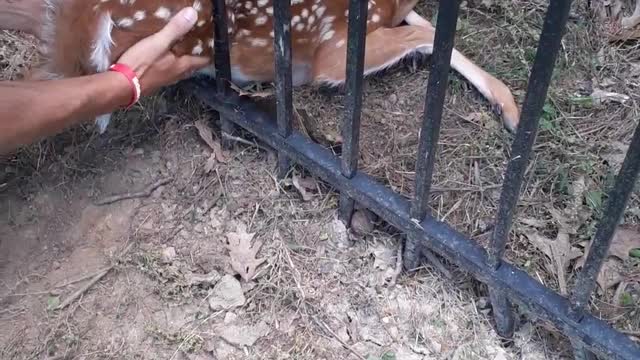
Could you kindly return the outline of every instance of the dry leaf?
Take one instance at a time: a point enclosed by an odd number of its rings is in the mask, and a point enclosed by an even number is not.
[[[543,236],[536,232],[525,233],[525,234],[529,240],[537,249],[541,251],[550,259],[554,262],[557,277],[561,294],[566,296],[567,292],[566,277],[566,270],[571,260],[581,257],[582,253],[579,249],[572,247],[569,241],[569,235],[565,232],[559,232],[557,238],[553,240]]]
[[[303,184],[301,180],[301,178],[294,174],[292,177],[292,182],[294,186],[300,193],[304,201],[310,201],[313,197],[312,195],[308,193],[306,188]]]
[[[595,89],[590,96],[593,100],[595,104],[603,104],[607,102],[612,102],[623,103],[630,99],[630,97],[624,94],[617,93],[613,92],[609,92],[599,89]]]
[[[619,283],[623,278],[621,273],[622,269],[621,261],[617,259],[625,260],[629,258],[629,252],[633,249],[640,248],[640,233],[638,227],[626,225],[619,225],[614,233],[608,256],[602,266],[597,278],[597,282],[602,289],[605,290]],[[581,268],[584,264],[588,255],[591,242],[589,242],[585,249],[584,256],[579,259],[576,263],[576,269]]]
[[[246,233],[246,225],[242,224],[239,224],[236,232],[231,232],[226,235],[227,240],[225,245],[229,251],[232,268],[246,281],[251,281],[256,274],[257,268],[266,260],[265,258],[257,259],[256,256],[262,246],[262,242],[257,240],[252,247],[251,241],[255,233]]]
[[[199,135],[204,142],[212,149],[210,150],[214,150],[215,146],[212,132],[208,125],[206,124],[204,120],[197,120],[194,124],[198,131]]]
[[[625,260],[629,258],[629,252],[633,249],[640,248],[640,230],[637,226],[619,225],[614,233],[609,253],[610,256],[615,256],[622,260]]]
[[[265,98],[273,96],[275,94],[271,91],[250,91],[246,90],[249,89],[253,87],[254,86],[245,87],[247,88],[242,88],[235,84],[231,82],[230,83],[230,88],[236,92],[237,92],[239,96],[246,96],[258,98]]]
[[[611,287],[616,285],[622,281],[621,269],[621,265],[619,261],[614,258],[608,258],[603,264],[596,281],[601,288],[605,290]]]
[[[248,93],[249,96],[255,98],[266,98],[271,97],[275,94],[273,92],[269,91],[260,91],[256,92],[252,92]]]
[[[214,167],[216,163],[216,158],[215,153],[211,153],[211,154],[207,160],[207,161],[204,168],[205,173],[208,174]]]
[[[202,139],[208,145],[215,155],[216,160],[221,163],[227,163],[227,157],[221,146],[220,141],[214,140],[212,131],[211,130],[204,120],[197,120],[194,124],[198,130],[199,135]]]

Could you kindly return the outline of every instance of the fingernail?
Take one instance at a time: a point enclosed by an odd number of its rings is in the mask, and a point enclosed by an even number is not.
[[[183,13],[184,18],[191,23],[195,23],[198,17],[197,11],[192,7],[188,7]]]

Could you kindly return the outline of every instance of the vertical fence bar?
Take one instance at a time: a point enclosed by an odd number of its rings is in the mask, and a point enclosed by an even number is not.
[[[213,4],[214,19],[215,23],[214,30],[214,50],[215,52],[214,59],[216,71],[216,84],[218,92],[226,95],[229,90],[229,86],[228,82],[231,78],[229,48],[229,42],[225,0],[212,0]],[[234,130],[234,126],[232,122],[224,116],[220,114],[222,132],[232,136]],[[223,137],[222,140],[222,146],[227,149],[232,146],[232,142]]]
[[[529,81],[519,125],[512,147],[510,160],[505,173],[499,206],[495,221],[496,223],[492,236],[488,260],[489,265],[495,269],[499,267],[504,253],[513,217],[519,196],[525,172],[536,136],[540,117],[557,57],[560,49],[571,5],[571,0],[551,0],[545,16],[543,27]],[[514,330],[514,320],[510,302],[504,293],[496,289],[489,289],[497,331],[501,336],[510,338]]]
[[[279,135],[285,138],[291,134],[292,128],[292,63],[290,21],[291,17],[290,4],[290,0],[274,0],[274,43],[275,59],[277,119]],[[290,159],[282,152],[278,152],[278,176],[281,178],[285,177],[290,167]]]
[[[418,221],[422,221],[427,213],[433,171],[437,150],[437,144],[439,137],[440,127],[448,81],[452,51],[454,47],[455,37],[460,1],[440,0],[439,5],[431,67],[427,87],[423,119],[419,143],[415,175],[415,190],[410,212],[412,218]],[[405,269],[415,269],[419,263],[419,251],[416,239],[408,236],[403,254]],[[437,261],[430,251],[426,250],[422,252],[430,261]]]
[[[572,314],[579,319],[582,312],[588,303],[591,295],[596,285],[596,279],[608,252],[616,228],[623,215],[630,195],[634,188],[640,169],[640,124],[635,130],[632,140],[616,179],[614,187],[609,192],[603,215],[598,224],[596,233],[591,244],[588,255],[582,270],[578,275],[571,295],[572,309]]]
[[[344,177],[351,178],[356,174],[358,164],[360,123],[361,115],[365,48],[366,30],[368,11],[368,1],[350,0],[349,6],[348,32],[346,62],[346,82],[345,115],[342,127],[342,134],[343,138],[341,170]],[[341,218],[346,224],[350,224],[354,208],[354,201],[344,192],[340,193],[340,208],[339,213]]]

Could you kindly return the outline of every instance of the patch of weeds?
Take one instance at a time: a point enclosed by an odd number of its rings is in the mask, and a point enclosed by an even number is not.
[[[560,130],[558,120],[559,114],[557,109],[552,103],[547,100],[544,105],[542,110],[542,114],[540,120],[540,130],[548,132],[554,136],[560,136]]]
[[[365,358],[368,360],[395,360],[397,359],[395,353],[391,351],[387,351],[379,357],[377,356],[371,355],[369,355]]]
[[[161,285],[155,291],[164,299],[179,303],[186,303],[197,297],[201,298],[206,296],[207,290],[199,286],[193,286],[188,281],[187,276],[193,273],[187,269],[185,265],[178,261],[174,261],[170,264],[164,263],[160,260],[160,255],[155,253],[141,253],[134,255],[130,261],[136,268]]]
[[[620,305],[627,307],[633,306],[635,303],[635,302],[632,295],[631,294],[627,292],[623,292],[620,297]]]

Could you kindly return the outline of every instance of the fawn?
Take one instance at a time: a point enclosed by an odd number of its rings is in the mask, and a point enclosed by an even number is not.
[[[103,72],[131,45],[161,29],[172,15],[184,7],[191,6],[199,12],[197,25],[171,49],[177,55],[187,54],[212,56],[214,51],[212,4],[210,0],[45,0],[47,4],[43,36],[46,60],[42,70],[54,77],[68,77]],[[335,86],[345,83],[346,49],[349,0],[291,0],[292,76],[294,86],[312,83]],[[390,67],[409,55],[418,53],[432,54],[435,28],[413,10],[418,0],[369,0],[365,54],[365,76]],[[226,6],[232,76],[231,81],[238,85],[254,82],[269,82],[274,80],[273,13],[273,0],[226,0]],[[510,91],[504,83],[492,76],[454,49],[451,62],[452,67],[473,84],[493,106],[509,130],[514,131],[519,121],[519,110]],[[96,122],[100,133],[104,132],[110,120],[110,113],[97,117]],[[213,65],[200,73],[214,74]],[[409,25],[399,26],[404,21]]]

